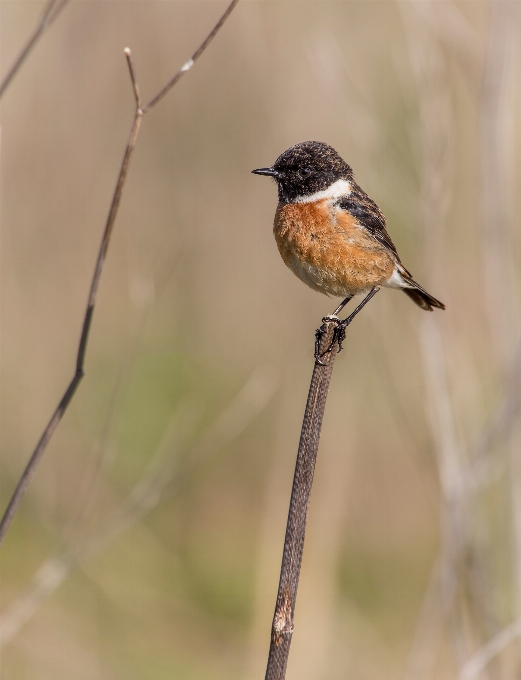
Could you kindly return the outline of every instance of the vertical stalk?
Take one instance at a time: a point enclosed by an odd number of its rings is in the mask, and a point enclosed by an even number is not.
[[[308,509],[323,418],[331,377],[338,346],[336,341],[331,350],[321,358],[322,364],[315,361],[303,422],[296,463],[285,538],[278,593],[272,627],[270,648],[265,680],[284,680],[293,630],[293,621],[303,550]],[[336,323],[326,317],[321,328],[320,353],[324,352],[331,344]]]

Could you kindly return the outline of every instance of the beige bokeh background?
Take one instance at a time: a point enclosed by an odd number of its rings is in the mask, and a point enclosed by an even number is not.
[[[520,79],[519,50],[520,14],[516,2],[243,1],[191,73],[144,119],[102,280],[86,362],[86,377],[51,444],[0,554],[2,625],[0,679],[248,680],[263,677],[295,455],[312,362],[314,329],[336,304],[302,285],[282,264],[271,233],[277,190],[268,180],[249,174],[295,143],[312,138],[332,144],[355,170],[358,182],[381,206],[404,264],[448,309],[428,316],[397,291],[382,291],[354,323],[335,368],[326,414],[311,505],[288,680],[514,678],[519,674],[515,634],[483,674],[466,675],[478,649],[521,615],[519,508],[519,259]],[[122,48],[131,46],[143,98],[149,100],[193,52],[225,7],[221,1],[72,1],[23,66],[1,101],[1,489],[2,508],[72,372],[92,269],[132,117],[134,103]],[[0,0],[0,69],[5,72],[37,19],[42,3]]]

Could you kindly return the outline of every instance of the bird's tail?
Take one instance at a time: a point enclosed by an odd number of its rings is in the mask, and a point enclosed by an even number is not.
[[[401,289],[419,306],[426,311],[433,311],[433,308],[445,309],[445,305],[441,302],[432,296],[426,291],[410,277],[406,276],[402,272],[402,277],[410,287]]]

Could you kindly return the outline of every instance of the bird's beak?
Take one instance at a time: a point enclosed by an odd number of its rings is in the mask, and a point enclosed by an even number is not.
[[[273,168],[261,168],[253,170],[252,171],[253,175],[254,174],[270,176],[275,178],[279,176],[279,172],[277,171]]]

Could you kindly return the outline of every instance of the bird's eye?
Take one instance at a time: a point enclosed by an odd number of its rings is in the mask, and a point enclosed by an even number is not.
[[[304,177],[309,175],[311,172],[312,171],[308,168],[300,168],[299,171],[300,175]]]

